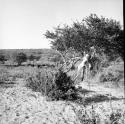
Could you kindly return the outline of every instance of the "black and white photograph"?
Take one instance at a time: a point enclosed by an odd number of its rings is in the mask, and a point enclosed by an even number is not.
[[[123,0],[0,0],[0,124],[125,124],[125,92],[124,69],[124,25]]]

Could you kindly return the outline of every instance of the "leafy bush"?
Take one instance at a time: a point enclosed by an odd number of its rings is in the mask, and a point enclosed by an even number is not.
[[[57,100],[61,99],[64,100],[76,100],[78,96],[77,92],[76,91],[74,85],[73,87],[74,83],[68,75],[67,77],[67,74],[61,70],[59,70],[55,75],[55,79],[54,83],[55,81],[54,89],[49,93],[51,94],[49,94],[52,99]]]
[[[0,63],[2,63],[3,64],[6,60],[5,56],[6,55],[0,54]]]
[[[31,62],[32,61],[37,58],[35,56],[31,54],[28,58]]]
[[[41,71],[39,71],[28,76],[26,80],[27,80],[27,84],[26,86],[30,88],[34,91],[37,91],[43,93],[41,94],[47,96],[52,100],[60,100],[58,99],[67,100],[72,100],[77,99],[77,93],[74,86],[73,87],[74,82],[72,81],[70,77],[68,77],[66,73],[61,70],[60,70],[57,72],[56,73],[51,71],[47,69],[45,71],[44,69]]]
[[[21,52],[19,53],[14,53],[13,56],[14,61],[18,63],[18,65],[21,65],[21,63],[26,61],[27,59],[27,55],[25,53]]]

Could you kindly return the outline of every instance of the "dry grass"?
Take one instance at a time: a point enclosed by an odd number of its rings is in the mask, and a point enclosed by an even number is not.
[[[79,92],[80,99],[74,101],[70,100],[47,101],[45,96],[49,93],[52,88],[53,76],[56,72],[56,69],[52,68],[43,68],[39,69],[35,67],[29,67],[25,66],[17,67],[0,67],[0,81],[5,83],[7,80],[12,82],[16,81],[17,85],[14,87],[1,87],[0,83],[0,124],[28,124],[40,124],[38,123],[45,124],[84,124],[125,124],[125,107],[122,99],[123,95],[123,87],[124,77],[124,73],[123,62],[113,62],[115,63],[110,63],[108,67],[104,68],[93,78],[89,79],[91,86],[89,90],[88,81],[83,83],[84,90],[78,90],[75,92]],[[30,88],[35,90],[31,90],[25,87],[25,85],[21,86],[20,83],[27,84]],[[68,73],[68,76],[72,76],[76,70],[72,70],[72,71]],[[112,87],[111,84],[114,85],[119,84],[119,90],[116,90],[116,87]],[[42,96],[40,92],[44,93]],[[101,79],[103,74],[103,80]],[[103,81],[105,77],[106,81]],[[23,79],[22,83],[20,79]],[[54,92],[58,94],[59,92]],[[64,80],[63,78],[60,80]],[[80,80],[77,81],[80,82]],[[102,82],[99,81],[102,80]],[[28,85],[27,82],[25,82],[28,81]],[[47,85],[47,90],[46,88]]]

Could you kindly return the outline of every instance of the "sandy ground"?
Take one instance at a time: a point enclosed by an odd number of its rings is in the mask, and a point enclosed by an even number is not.
[[[100,94],[110,96],[119,98],[123,98],[124,96],[124,87],[118,88],[114,88],[103,86],[105,85],[91,83],[90,81],[84,81],[80,83],[80,85],[79,83],[77,87],[80,86],[84,89],[92,91],[98,94]],[[109,84],[111,83],[109,82],[108,82]]]
[[[24,80],[20,79],[19,78],[17,82],[14,86],[6,88],[7,87],[1,87],[0,90],[0,124],[81,124],[81,123],[72,106],[75,106],[75,108],[81,110],[80,106],[79,106],[74,103],[68,104],[67,102],[61,101],[47,101],[45,97],[41,96],[41,94],[37,92],[33,92],[32,90],[28,89],[24,86]],[[102,120],[104,120],[112,111],[115,111],[119,109],[119,111],[123,111],[121,112],[125,113],[125,107],[123,104],[123,100],[119,100],[117,101],[112,101],[112,103],[103,101],[104,102],[94,104],[93,102],[93,106],[94,108],[99,115]],[[89,116],[91,113],[91,109],[92,111],[91,105],[89,105],[84,109],[88,110]],[[125,123],[122,120],[121,124]],[[96,90],[98,89],[96,85]],[[94,90],[94,88],[90,90]],[[87,88],[87,87],[88,86],[84,87]],[[98,94],[98,93],[99,92],[95,93]],[[103,121],[101,123],[103,124]]]
[[[64,124],[68,122],[69,124],[72,123],[76,122],[75,114],[74,113],[70,106],[67,106],[66,108],[65,102],[47,102],[44,97],[42,97],[40,93],[36,93],[24,87],[12,87],[14,88],[1,89],[4,91],[1,91],[0,96],[0,124],[57,124]]]

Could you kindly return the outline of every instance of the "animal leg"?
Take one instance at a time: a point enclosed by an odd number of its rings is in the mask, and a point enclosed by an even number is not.
[[[86,67],[84,65],[83,67],[83,71],[82,69],[83,73],[82,71],[82,77],[81,81],[83,81],[84,80],[85,72]]]

